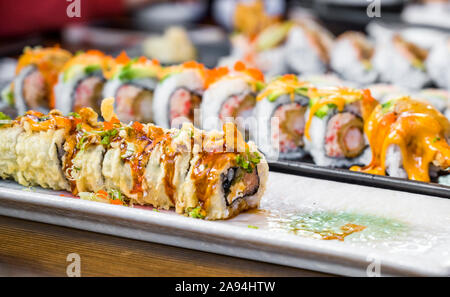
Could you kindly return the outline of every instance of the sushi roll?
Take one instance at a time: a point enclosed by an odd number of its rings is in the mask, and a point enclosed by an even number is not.
[[[247,67],[260,69],[266,77],[273,77],[287,73],[287,67],[285,63],[285,44],[288,32],[293,24],[289,22],[277,23],[270,26],[257,35],[256,37],[252,39],[242,34],[236,34],[230,38],[231,44],[231,54],[228,56],[220,59],[217,67],[233,67],[235,63],[240,61],[244,63]]]
[[[102,93],[105,82],[104,72],[108,70],[112,65],[113,61],[112,57],[108,56],[97,50],[90,50],[85,52],[79,52],[65,64],[61,72],[58,77],[58,81],[54,88],[56,98],[55,107],[64,114],[74,111],[76,112],[85,107],[91,107],[98,113],[102,97]]]
[[[201,104],[207,76],[207,69],[201,64],[191,61],[184,64],[166,68],[162,73],[162,78],[156,88],[152,105],[155,124],[164,128],[174,127],[179,128],[185,122],[190,122],[198,126],[200,120],[195,118],[195,110],[199,108]]]
[[[307,96],[309,84],[299,81],[295,75],[286,75],[270,82],[262,92],[258,96],[255,111],[255,116],[258,122],[257,129],[258,133],[255,137],[258,146],[268,159],[299,159],[305,155],[304,144],[304,132],[306,120],[305,116],[309,103],[309,99]]]
[[[72,57],[71,53],[58,47],[50,47],[44,48],[40,47],[30,48],[28,47],[24,49],[24,53],[20,56],[17,64],[15,77],[11,85],[6,88],[2,93],[3,100],[14,105],[17,110],[17,115],[23,115],[27,110],[32,109],[45,113],[55,107],[55,96],[53,91],[53,87],[57,81],[58,75],[67,61]]]
[[[119,120],[123,122],[138,121],[146,123],[153,122],[153,100],[154,92],[158,82],[158,77],[161,71],[161,67],[157,60],[149,60],[144,57],[131,60],[124,51],[116,59],[115,67],[107,76],[108,80],[105,85],[103,91],[103,98],[116,97],[116,102],[115,110]]]
[[[354,166],[352,170],[381,175],[386,175],[420,181],[427,182],[439,180],[440,175],[448,175],[448,169],[450,165],[450,147],[448,143],[450,135],[450,122],[436,109],[421,100],[415,100],[408,97],[401,97],[389,101],[377,107],[367,120],[365,131],[372,149],[372,160],[367,166],[363,167]]]
[[[374,84],[366,86],[367,89],[369,89],[373,97],[381,104],[386,102],[394,98],[405,96],[409,95],[410,91],[408,91],[405,89],[396,85],[389,84],[383,83],[377,83],[379,84]]]
[[[148,205],[163,209],[175,208],[176,212],[192,217],[213,220],[230,218],[245,210],[257,207],[265,190],[268,174],[268,165],[264,158],[253,143],[246,143],[233,124],[228,124],[223,127],[223,132],[214,131],[206,132],[196,129],[192,124],[186,123],[179,129],[167,130],[152,124],[143,124],[136,122],[125,124],[120,122],[113,110],[114,98],[105,99],[101,107],[104,122],[98,122],[96,113],[90,108],[83,108],[79,112],[66,116],[55,110],[46,115],[31,111],[11,122],[0,127],[0,134],[15,140],[15,145],[0,143],[0,163],[9,165],[0,168],[0,177],[5,178],[14,178],[19,183],[26,186],[36,185],[57,190],[70,190],[83,199],[122,205]]]
[[[432,47],[429,55],[426,61],[426,66],[429,74],[432,79],[437,86],[449,90],[450,88],[450,38],[446,38]]]
[[[362,91],[360,90],[340,87],[342,88],[325,88],[321,89],[311,88],[308,89],[308,96],[310,99],[310,106],[307,112],[305,128],[305,150],[309,152],[313,159],[316,165],[334,167],[349,167],[355,164],[367,164],[370,159],[370,149],[366,138],[364,134],[364,128],[365,120],[370,114],[377,104],[376,100],[370,95],[370,91],[366,90]]]
[[[336,75],[331,73],[327,74],[314,74],[300,75],[299,78],[302,81],[308,82],[309,83],[313,86],[318,88],[339,87],[345,86],[346,87],[356,87],[356,86],[353,82],[345,81],[340,78]]]
[[[305,21],[299,22],[292,26],[287,37],[285,48],[285,62],[291,70],[298,74],[318,74],[325,73],[329,70],[330,54],[333,42],[333,35],[318,24],[312,21]]]
[[[430,88],[428,89],[424,89],[422,90],[418,93],[414,95],[414,98],[418,99],[422,99],[429,103],[431,105],[442,113],[446,113],[445,112],[449,103],[450,98],[450,94],[447,90],[441,89],[436,89]]]
[[[53,110],[48,114],[44,114],[34,111],[29,111],[24,115],[19,117],[7,125],[0,126],[0,135],[9,140],[1,145],[1,163],[6,164],[0,171],[0,176],[4,178],[13,178],[22,185],[27,186],[38,186],[58,190],[70,190],[70,185],[66,178],[62,169],[64,147],[65,139],[70,131],[70,119],[62,116],[60,112]]]
[[[336,40],[332,48],[330,60],[331,68],[345,79],[356,82],[360,84],[370,84],[375,82],[378,78],[378,74],[373,68],[371,61],[374,53],[374,45],[366,38],[364,34],[358,32],[348,31],[339,36]]]
[[[255,61],[256,68],[258,68],[264,73],[266,77],[270,78],[287,73],[288,72],[288,68],[285,62],[285,52],[287,37],[294,23],[291,22],[285,22],[281,23],[276,23],[270,26],[257,35],[253,42],[254,48],[256,52],[254,59]]]
[[[380,79],[384,82],[395,84],[405,88],[414,89],[420,89],[429,84],[430,83],[430,79],[426,71],[425,63],[428,53],[427,51],[405,40],[399,35],[394,35],[393,37],[387,40],[387,42],[380,44],[376,50],[373,59],[373,64],[376,71],[380,73]]]
[[[225,68],[218,68],[211,71],[209,76],[208,87],[204,95],[204,99],[201,106],[201,112],[202,128],[205,130],[219,130],[225,122],[234,122],[242,133],[245,133],[247,140],[250,136],[250,131],[254,131],[256,123],[252,117],[254,108],[256,104],[257,93],[264,87],[264,75],[258,69],[248,68],[241,62],[237,62],[233,69]]]

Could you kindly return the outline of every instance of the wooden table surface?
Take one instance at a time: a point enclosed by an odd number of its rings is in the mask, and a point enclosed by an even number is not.
[[[0,276],[66,276],[66,268],[71,263],[67,261],[67,254],[76,253],[80,255],[80,264],[81,276],[232,276],[325,276],[325,274],[304,270],[209,253],[134,240],[52,225],[7,217],[0,216]]]

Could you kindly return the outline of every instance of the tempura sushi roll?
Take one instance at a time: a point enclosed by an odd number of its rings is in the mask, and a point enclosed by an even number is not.
[[[450,165],[450,147],[448,143],[450,135],[450,122],[437,110],[427,103],[406,97],[399,97],[377,107],[367,120],[365,131],[372,149],[372,161],[365,167],[353,167],[352,170],[381,175],[387,175],[402,178],[408,178],[414,180],[428,182],[433,179],[437,180],[439,175],[443,174],[448,175],[448,169]]]
[[[185,123],[181,129],[166,130],[151,124],[145,125],[135,122],[125,125],[119,122],[113,113],[104,112],[103,116],[107,120],[98,134],[88,126],[79,127],[77,139],[85,139],[81,146],[77,143],[80,148],[73,159],[70,179],[77,181],[77,190],[79,186],[79,181],[83,181],[85,191],[109,192],[130,200],[131,204],[151,205],[158,208],[167,209],[174,207],[178,213],[209,219],[226,219],[246,209],[257,207],[265,188],[268,170],[266,162],[252,143],[246,144],[234,126],[225,126],[223,134],[216,131],[208,133],[195,129],[191,123]],[[97,160],[103,177],[98,184],[86,183],[87,179],[82,176],[89,173],[78,166],[92,166],[91,160]],[[80,153],[85,155],[86,160],[80,163],[76,161]]]
[[[137,121],[148,123],[153,122],[153,109],[152,105],[155,90],[161,70],[160,64],[155,60],[149,60],[145,57],[141,57],[137,59],[130,59],[124,51],[117,57],[114,69],[107,76],[108,80],[103,89],[103,97],[116,97],[116,113],[120,121],[124,122]]]
[[[0,144],[1,157],[0,163],[7,166],[0,168],[0,177],[5,178],[14,178],[21,184],[27,186],[40,186],[57,190],[70,190],[83,199],[122,205],[142,204],[164,209],[175,208],[177,213],[197,218],[204,218],[213,220],[229,218],[244,210],[257,207],[266,187],[269,165],[253,143],[246,143],[233,123],[223,126],[223,132],[213,131],[207,133],[197,129],[190,123],[185,123],[181,129],[167,130],[153,125],[136,122],[125,124],[120,122],[113,110],[114,99],[105,99],[101,109],[105,122],[98,122],[96,113],[90,108],[84,108],[68,116],[63,116],[59,111],[53,110],[47,115],[31,111],[11,122],[0,127],[0,136],[16,139],[14,145]]]
[[[19,183],[26,186],[38,186],[58,190],[70,190],[70,186],[65,177],[62,167],[65,137],[67,136],[70,130],[70,120],[57,111],[53,111],[46,115],[39,112],[30,111],[18,118],[11,123],[0,128],[2,134],[11,141],[7,149],[3,144],[2,160],[4,163],[6,157],[15,158],[15,162],[11,159],[7,163],[7,167],[2,169],[2,177],[8,176],[13,178]]]
[[[308,93],[310,100],[310,106],[306,115],[307,119],[305,129],[305,148],[311,155],[315,163],[320,166],[339,167],[349,167],[355,164],[366,164],[370,158],[370,151],[367,140],[364,134],[364,128],[365,120],[376,105],[377,103],[368,90],[361,91],[361,90],[346,88],[335,88],[321,89],[309,88]]]
[[[59,110],[64,114],[71,112],[78,112],[81,108],[90,107],[97,111],[99,111],[103,88],[105,83],[104,71],[107,71],[112,65],[112,57],[108,56],[97,50],[90,50],[86,52],[81,52],[77,54],[65,64],[58,78],[58,82],[54,88],[56,99],[55,108]]]
[[[45,113],[55,107],[55,97],[53,88],[57,81],[58,75],[67,61],[72,57],[71,53],[58,47],[41,48],[41,47],[32,48],[26,47],[24,52],[20,57],[17,64],[15,78],[10,86],[2,92],[5,101],[14,103],[18,115],[23,115],[27,110],[32,109]]]
[[[395,84],[405,88],[418,89],[422,88],[430,83],[430,79],[426,71],[425,62],[428,52],[414,44],[405,40],[399,35],[394,35],[394,36],[378,46],[373,57],[373,63],[375,70],[380,73],[380,79],[384,82]]]
[[[8,125],[7,122],[12,120],[7,116],[0,112],[0,119],[6,122],[0,125],[0,139],[3,139],[0,143],[0,177],[5,179],[10,178],[16,178],[16,174],[18,170],[17,158],[17,154],[15,149],[17,142],[18,136],[24,131],[23,128],[17,125],[13,126]],[[8,127],[2,129],[3,126]]]
[[[374,45],[366,38],[364,34],[358,32],[348,31],[339,36],[336,40],[332,48],[330,60],[331,68],[345,79],[356,82],[360,84],[370,84],[376,81],[378,77],[377,73],[373,68],[371,61],[374,53]]]
[[[433,46],[427,58],[426,63],[427,70],[434,83],[441,88],[449,90],[450,88],[450,38],[447,38]]]
[[[180,128],[184,122],[191,122],[198,126],[198,122],[194,123],[195,110],[199,108],[201,103],[206,81],[207,70],[203,65],[196,62],[187,62],[181,65],[166,68],[162,74],[162,78],[156,88],[153,101],[153,106],[154,120],[155,124],[164,128],[175,127]]]
[[[255,116],[258,122],[255,139],[259,147],[268,159],[299,159],[305,155],[304,146],[304,131],[306,120],[305,116],[309,103],[309,99],[307,96],[309,84],[299,81],[295,75],[286,75],[270,82],[262,92],[258,96],[255,111]]]
[[[256,124],[252,119],[253,111],[256,104],[257,93],[264,87],[264,76],[258,69],[248,68],[241,62],[237,62],[233,69],[223,68],[219,68],[215,69],[210,72],[210,83],[204,95],[204,99],[201,106],[202,129],[207,130],[219,130],[225,122],[232,122],[236,123],[240,131],[248,138],[253,129],[252,125]]]
[[[313,21],[303,21],[296,24],[290,29],[285,46],[286,56],[286,63],[290,69],[298,74],[313,74],[324,73],[329,70],[330,53],[333,42],[333,37],[331,33]]]

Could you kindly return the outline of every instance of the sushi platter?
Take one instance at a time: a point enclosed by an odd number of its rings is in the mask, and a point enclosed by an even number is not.
[[[435,183],[428,183],[402,179],[393,177],[380,176],[341,169],[322,167],[315,165],[311,160],[305,160],[304,162],[296,161],[277,161],[269,162],[269,166],[271,171],[316,178],[347,183],[394,190],[420,194],[446,198],[450,198],[450,190],[448,186]]]
[[[196,49],[183,29],[176,28],[148,40],[146,52],[162,56],[129,55],[125,50],[112,56],[95,49],[73,53],[58,46],[26,48],[18,60],[13,79],[0,92],[0,215],[9,216],[141,240],[341,275],[419,275],[450,276],[450,99],[448,90],[450,73],[450,36],[443,33],[427,48],[420,46],[398,32],[387,32],[374,25],[368,29],[370,37],[360,32],[347,31],[337,38],[314,19],[276,21],[266,17],[267,25],[260,32],[230,36],[231,52],[214,66],[206,66],[195,59]]]
[[[66,192],[45,190],[37,187],[27,188],[10,181],[0,181],[0,214],[25,219],[140,240],[289,266],[334,274],[353,276],[373,276],[378,272],[383,276],[450,276],[450,257],[448,249],[450,242],[449,217],[450,201],[434,197],[323,180],[271,172],[267,192],[262,199],[259,210],[244,213],[230,220],[212,222],[179,216],[172,211],[156,210],[150,207],[125,207],[77,199]],[[336,230],[338,236],[342,236],[341,227],[349,223],[360,226],[366,226],[364,230],[345,236],[345,240],[322,240],[323,236],[330,236],[330,227]]]

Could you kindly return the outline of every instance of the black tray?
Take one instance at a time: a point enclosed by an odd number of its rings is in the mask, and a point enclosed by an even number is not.
[[[297,161],[269,161],[270,170],[277,172],[323,179],[374,187],[403,191],[413,193],[429,195],[445,198],[450,198],[450,187],[434,183],[430,183],[415,181],[392,177],[375,175],[364,173],[351,171],[346,169],[338,169],[318,166],[310,163]]]

